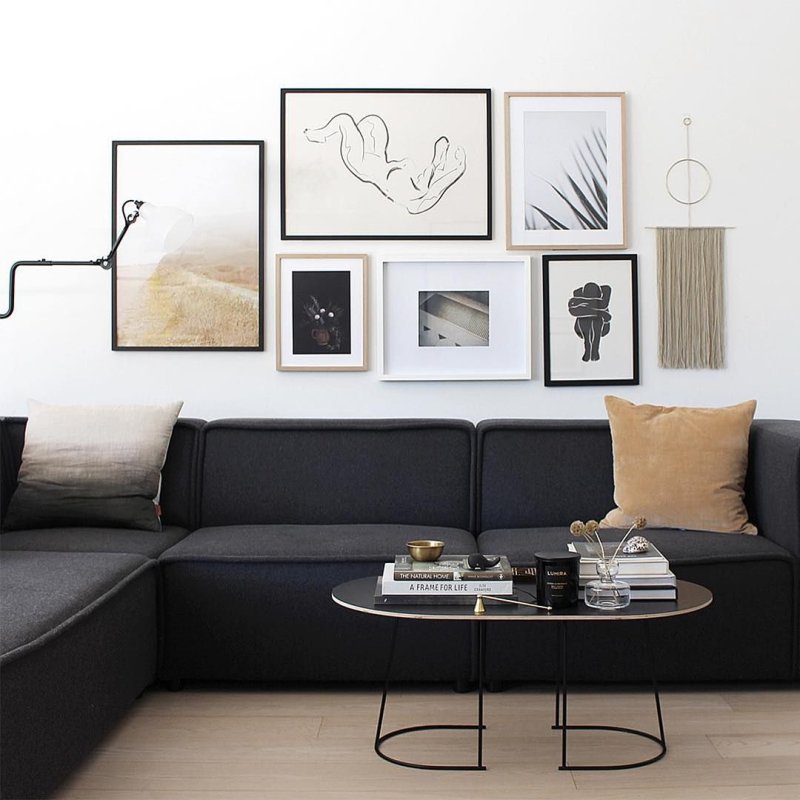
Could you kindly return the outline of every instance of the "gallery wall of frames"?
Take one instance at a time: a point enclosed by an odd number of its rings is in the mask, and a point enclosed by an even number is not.
[[[112,268],[112,345],[115,350],[264,350],[265,292],[275,289],[275,368],[286,372],[374,370],[380,381],[531,380],[534,321],[540,322],[544,348],[543,382],[546,386],[639,384],[637,256],[626,251],[626,117],[624,92],[504,93],[503,141],[494,143],[491,88],[339,89],[287,88],[280,91],[280,242],[304,242],[304,252],[275,252],[275,287],[265,285],[265,142],[248,140],[121,140],[113,142],[112,209],[128,197],[148,198],[186,221],[187,235],[171,244],[138,225],[120,248]],[[504,151],[505,221],[500,236],[493,229],[493,149]],[[399,241],[453,242],[452,254],[410,257],[386,255],[388,245]],[[377,282],[377,337],[369,343],[369,285]],[[496,241],[497,254],[469,253],[471,241]],[[542,253],[542,272],[532,275],[532,252]],[[531,282],[537,282],[542,309],[533,309]],[[115,210],[115,229],[125,222]]]

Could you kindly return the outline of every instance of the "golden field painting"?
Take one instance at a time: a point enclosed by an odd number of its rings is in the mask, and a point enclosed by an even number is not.
[[[256,348],[259,344],[259,273],[258,240],[241,232],[222,234],[217,226],[195,231],[183,247],[164,256],[155,264],[118,264],[116,284],[116,331],[118,347],[235,348]]]

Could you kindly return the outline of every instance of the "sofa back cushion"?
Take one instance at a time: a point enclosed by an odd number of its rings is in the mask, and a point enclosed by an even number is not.
[[[478,531],[502,528],[550,527],[568,525],[575,519],[601,519],[612,501],[614,488],[611,437],[608,422],[599,420],[486,420],[477,425],[478,467]]]
[[[161,472],[162,479],[160,500],[163,523],[191,529],[195,527],[197,467],[202,420],[178,419],[173,429],[165,462]],[[0,519],[4,518],[10,498],[15,491],[25,438],[27,419],[23,417],[0,418]]]
[[[472,423],[456,420],[232,420],[209,422],[204,431],[200,522],[202,527],[236,524],[337,524],[375,523],[433,525],[471,529],[475,432]]]

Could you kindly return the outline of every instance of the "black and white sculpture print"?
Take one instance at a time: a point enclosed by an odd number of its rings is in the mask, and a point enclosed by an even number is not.
[[[484,90],[324,90],[284,89],[282,93],[282,239],[479,239],[491,237],[490,91]]]
[[[507,164],[507,243],[510,248],[624,248],[623,145],[623,122],[624,96],[620,94],[566,95],[508,93],[506,97]]]
[[[542,260],[543,274],[543,316],[545,385],[633,385],[639,382],[638,343],[637,256],[630,254],[617,255],[597,254],[593,255],[545,255]]]

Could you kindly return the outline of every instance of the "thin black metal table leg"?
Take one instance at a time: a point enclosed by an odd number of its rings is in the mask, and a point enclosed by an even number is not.
[[[482,762],[483,728],[483,683],[485,640],[484,625],[480,622],[477,639],[472,645],[478,649],[479,679],[478,710],[478,725],[439,724],[404,727],[386,733],[382,732],[384,718],[395,650],[399,619],[395,619],[392,632],[383,691],[375,736],[374,747],[376,754],[386,761],[397,765],[416,769],[473,771],[486,769]],[[424,764],[406,761],[389,756],[382,751],[383,744],[391,738],[410,733],[430,730],[477,730],[478,738],[478,750],[477,763],[473,765],[440,765]]]
[[[666,752],[667,746],[661,706],[659,690],[656,675],[655,660],[652,643],[652,638],[650,624],[650,620],[645,620],[646,644],[651,676],[651,681],[653,689],[659,730],[659,738],[662,749],[661,758]]]
[[[483,735],[484,727],[483,710],[485,669],[486,627],[484,622],[478,620],[478,719],[477,730],[478,748],[477,765],[478,769],[483,769]]]
[[[552,726],[562,731],[562,762],[559,770],[585,771],[592,770],[604,771],[630,769],[645,766],[660,760],[666,754],[667,748],[659,691],[657,683],[649,620],[645,620],[645,642],[649,664],[659,730],[659,736],[643,731],[626,727],[599,725],[569,725],[567,721],[566,632],[562,630],[560,651],[561,665],[561,724]],[[635,762],[610,765],[569,765],[567,754],[567,730],[611,731],[633,735],[650,740],[659,746],[659,751],[655,756]],[[559,623],[565,629],[565,623]]]

